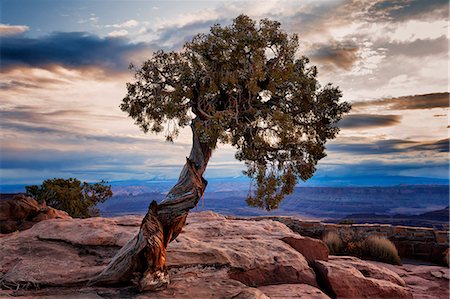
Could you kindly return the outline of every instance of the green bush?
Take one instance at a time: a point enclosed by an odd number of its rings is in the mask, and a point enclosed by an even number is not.
[[[95,207],[97,203],[106,201],[108,199],[112,196],[111,186],[105,184],[107,183],[103,181],[97,183],[91,184],[72,178],[66,179],[57,178],[45,180],[41,185],[25,186],[27,195],[33,197],[41,204],[45,204],[57,209],[65,211],[71,216],[77,218],[85,218],[95,216],[99,216],[99,210]]]
[[[398,252],[394,244],[389,240],[385,238],[377,236],[370,236],[366,238],[363,244],[363,253],[368,257],[377,261],[398,265],[401,265],[400,256],[399,258]]]
[[[332,254],[336,255],[337,254],[341,254],[342,252],[343,243],[340,237],[337,233],[333,231],[328,231],[330,232],[325,233],[322,239],[324,243],[325,243],[329,250],[329,253]]]

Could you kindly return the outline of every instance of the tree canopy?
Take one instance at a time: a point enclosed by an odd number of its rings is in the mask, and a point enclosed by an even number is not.
[[[107,185],[104,181],[97,183],[90,184],[74,178],[65,179],[59,178],[45,180],[40,186],[37,185],[25,186],[27,195],[34,197],[40,204],[45,203],[54,208],[65,211],[72,217],[81,218],[85,218],[93,216],[98,216],[99,212],[95,206],[97,203],[104,202],[112,196],[111,186]]]
[[[297,35],[289,35],[281,29],[280,23],[266,18],[257,22],[242,14],[228,26],[213,25],[208,34],[199,34],[185,44],[181,52],[158,51],[140,67],[131,66],[135,73],[135,81],[127,84],[127,93],[120,108],[129,114],[144,132],[164,133],[167,140],[172,141],[179,133],[179,128],[189,125],[194,118],[201,120],[193,126],[203,143],[212,148],[216,147],[218,142],[230,144],[237,148],[235,158],[246,163],[247,169],[244,173],[252,179],[252,189],[246,201],[250,205],[270,210],[277,208],[282,199],[293,191],[298,179],[305,181],[314,175],[318,161],[325,156],[325,142],[335,137],[338,132],[337,122],[350,110],[350,104],[340,101],[342,94],[340,89],[329,84],[322,86],[317,81],[317,68],[309,65],[309,58],[298,55],[299,43]]]

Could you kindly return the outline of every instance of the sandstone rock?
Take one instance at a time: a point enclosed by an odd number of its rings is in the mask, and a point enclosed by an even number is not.
[[[125,286],[109,287],[85,287],[84,282],[102,269],[119,248],[137,233],[143,216],[127,216],[112,218],[58,219],[39,222],[29,230],[0,236],[0,284],[5,287],[30,289],[20,291],[0,290],[0,297],[12,295],[27,298],[212,298],[328,298],[324,291],[318,289],[314,273],[301,253],[304,238],[294,233],[283,224],[271,221],[229,220],[220,215],[209,212],[189,214],[187,225],[177,239],[169,245],[168,262],[171,283],[168,289],[155,293],[137,293],[134,288]],[[409,291],[401,285],[402,278],[417,298],[448,298],[448,281],[443,278],[436,278],[430,273],[439,271],[448,277],[448,269],[436,266],[420,266],[405,264],[399,267],[380,263],[363,261],[350,257],[330,257],[329,261],[316,261],[328,283],[330,295],[334,292],[340,297],[381,298],[385,297],[411,298]],[[306,244],[319,249],[321,244],[307,239]],[[317,253],[310,249],[310,260],[315,253],[319,259],[323,253]],[[284,238],[289,238],[289,245]]]
[[[438,266],[434,264],[420,262],[412,260],[403,260],[401,266],[396,266],[373,261],[367,261],[369,263],[386,268],[398,274],[405,282],[408,288],[413,294],[414,298],[434,299],[439,298],[449,298],[449,287],[448,280],[444,278],[449,276],[450,269],[447,267]],[[434,272],[441,272],[444,279],[434,277],[431,273]]]
[[[32,227],[36,223],[44,220],[53,219],[70,219],[71,217],[65,212],[49,207],[39,205],[37,201],[32,198],[21,195],[15,197],[12,199],[0,201],[0,233],[4,234],[28,229]]]
[[[309,263],[318,260],[322,260],[327,261],[329,252],[328,248],[323,241],[318,239],[314,239],[309,237],[303,237],[298,236],[294,237],[285,237],[281,240],[288,244],[292,247],[297,251],[302,254]]]
[[[41,209],[38,215],[31,220],[33,222],[39,222],[44,220],[53,219],[69,219],[71,218],[68,214],[67,212],[55,209],[50,207],[46,207],[46,208]]]
[[[279,283],[304,283],[316,286],[315,272],[309,267],[303,255],[281,240],[285,237],[298,238],[299,242],[303,239],[281,223],[269,220],[260,221],[228,220],[222,216],[209,212],[188,218],[187,225],[177,239],[168,246],[168,266],[187,266],[196,265],[230,267],[230,277],[251,286],[256,286]]]
[[[317,288],[309,285],[303,284],[281,284],[277,285],[271,285],[258,287],[258,289],[268,296],[273,299],[292,299],[296,298],[313,299],[329,299],[330,297]]]
[[[330,256],[330,260],[336,265],[351,266],[355,268],[364,275],[364,277],[379,279],[389,281],[400,286],[406,286],[404,280],[396,273],[384,267],[375,265],[369,262],[361,260],[355,257],[347,256]]]
[[[34,235],[40,240],[56,241],[68,243],[77,246],[114,246],[121,247],[139,231],[139,226],[142,219],[140,216],[124,216],[116,218],[99,218],[99,217],[66,221],[62,220],[56,220],[38,223],[33,228]],[[137,217],[139,221],[131,220]],[[123,225],[124,221],[128,225]]]
[[[101,271],[108,260],[116,253],[119,248],[137,233],[138,227],[118,225],[121,219],[116,220],[112,218],[90,218],[88,219],[58,219],[39,222],[30,229],[22,232],[2,236],[0,244],[0,272],[4,283],[15,286],[34,285],[64,285],[84,281],[91,277],[97,272]]]
[[[17,196],[13,199],[0,201],[0,221],[6,221],[23,220],[27,219],[31,216],[35,215],[40,211],[40,207],[36,200],[29,197],[21,196]]]
[[[345,263],[341,263],[331,260],[327,262],[323,261],[315,261],[315,268],[318,274],[318,279],[326,290],[338,298],[412,298],[412,294],[407,288],[398,285],[389,281],[367,277],[354,267]]]
[[[20,298],[47,299],[74,298],[98,299],[102,298],[119,299],[125,298],[136,299],[149,299],[190,298],[201,299],[212,298],[263,299],[270,299],[260,290],[255,288],[251,288],[235,280],[227,278],[227,274],[226,270],[206,269],[194,267],[180,269],[170,270],[171,279],[171,283],[169,288],[164,291],[139,293],[132,287],[109,288],[101,287],[77,287],[76,290],[68,288],[46,288],[35,290],[32,292],[23,290],[15,292],[9,291],[0,292],[0,298],[2,295],[19,296]]]

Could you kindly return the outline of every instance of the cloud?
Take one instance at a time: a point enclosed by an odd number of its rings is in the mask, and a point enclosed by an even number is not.
[[[351,114],[346,116],[340,121],[338,126],[341,128],[372,128],[379,127],[392,126],[400,123],[401,115],[389,115],[367,114]]]
[[[0,44],[0,54],[3,68],[11,68],[23,66],[40,67],[48,67],[54,65],[62,65],[70,68],[87,67],[97,67],[110,70],[119,71],[126,71],[129,64],[130,56],[143,50],[149,46],[143,43],[132,44],[125,39],[117,38],[101,38],[91,34],[80,32],[73,32],[65,33],[59,32],[38,38],[18,37],[14,36],[3,38]]]
[[[29,27],[24,25],[16,25],[0,24],[0,37],[2,37],[20,34],[25,32],[29,30]]]
[[[395,98],[389,98],[372,101],[356,102],[352,103],[352,107],[356,109],[372,106],[383,106],[387,109],[394,110],[409,110],[422,109],[445,108],[449,107],[449,92],[443,92],[441,93],[436,93],[417,95],[404,96]]]
[[[356,184],[361,180],[365,181],[368,180],[372,186],[388,184],[392,184],[392,180],[395,176],[398,183],[421,184],[434,183],[429,180],[424,180],[424,178],[440,178],[446,180],[448,185],[448,176],[449,166],[447,160],[421,162],[413,161],[395,161],[393,160],[387,161],[371,159],[363,161],[355,161],[349,164],[337,164],[319,165],[317,173],[312,179],[313,182],[319,180],[319,187],[321,185],[320,180],[322,178],[328,179],[333,178],[338,178],[337,182],[346,181],[351,185]],[[413,177],[418,178],[412,180]],[[441,184],[446,182],[440,182]]]
[[[380,1],[373,1],[371,6],[367,9],[367,15],[380,21],[401,22],[410,19],[434,19],[439,18],[443,19],[448,17],[448,0],[393,0],[395,1],[387,0]]]
[[[4,82],[0,82],[0,90],[13,90],[25,88],[39,88],[39,86],[35,84],[30,84],[30,83],[13,80],[9,80],[11,81]]]
[[[191,39],[194,36],[200,33],[204,33],[208,32],[211,27],[216,24],[220,24],[223,26],[231,21],[228,19],[224,18],[222,19],[217,19],[194,21],[181,25],[172,25],[163,27],[157,30],[158,39],[154,41],[154,43],[169,50],[178,50],[182,47],[184,43]]]
[[[310,56],[310,58],[322,64],[331,64],[339,68],[347,70],[351,69],[353,65],[358,59],[358,55],[359,47],[353,43],[349,42],[331,42],[324,45],[320,45],[318,49],[313,52]]]
[[[415,141],[398,139],[378,140],[370,142],[369,140],[361,140],[357,143],[334,143],[327,145],[327,150],[335,152],[342,152],[360,155],[382,155],[398,153],[403,153],[405,154],[415,152],[431,152],[440,153],[449,151],[449,144],[448,146],[449,139],[435,140],[436,141],[419,142]]]
[[[412,41],[404,42],[392,42],[379,46],[387,48],[389,56],[396,56],[419,57],[421,58],[432,55],[446,55],[448,51],[448,40],[446,36],[440,36],[439,38],[433,39],[417,39]]]
[[[127,153],[113,153],[115,152],[104,153],[96,151],[63,151],[55,149],[37,150],[29,148],[18,149],[14,148],[2,147],[2,158],[0,161],[0,165],[3,170],[10,169],[26,169],[30,171],[36,170],[38,171],[49,170],[53,170],[61,172],[69,171],[72,169],[84,169],[88,172],[89,170],[97,168],[97,172],[100,173],[106,169],[120,172],[131,171],[127,167],[140,165],[145,158],[141,155],[134,155]]]
[[[127,35],[128,35],[128,31],[124,29],[120,29],[122,30],[117,30],[113,31],[108,34],[109,37],[123,37]]]
[[[450,139],[443,139],[438,141],[428,142],[422,143],[411,147],[410,149],[412,150],[421,151],[430,151],[445,152],[449,152],[449,141]]]
[[[119,24],[107,25],[104,27],[124,28],[133,28],[139,25],[139,22],[133,19],[129,20]]]

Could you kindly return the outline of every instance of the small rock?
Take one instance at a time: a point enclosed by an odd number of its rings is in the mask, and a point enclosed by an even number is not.
[[[257,288],[272,299],[292,299],[296,298],[315,299],[329,299],[330,297],[317,288],[306,284],[280,284],[276,285],[262,286]]]
[[[432,275],[437,278],[441,278],[443,277],[443,273],[439,271],[432,271],[431,274]]]

